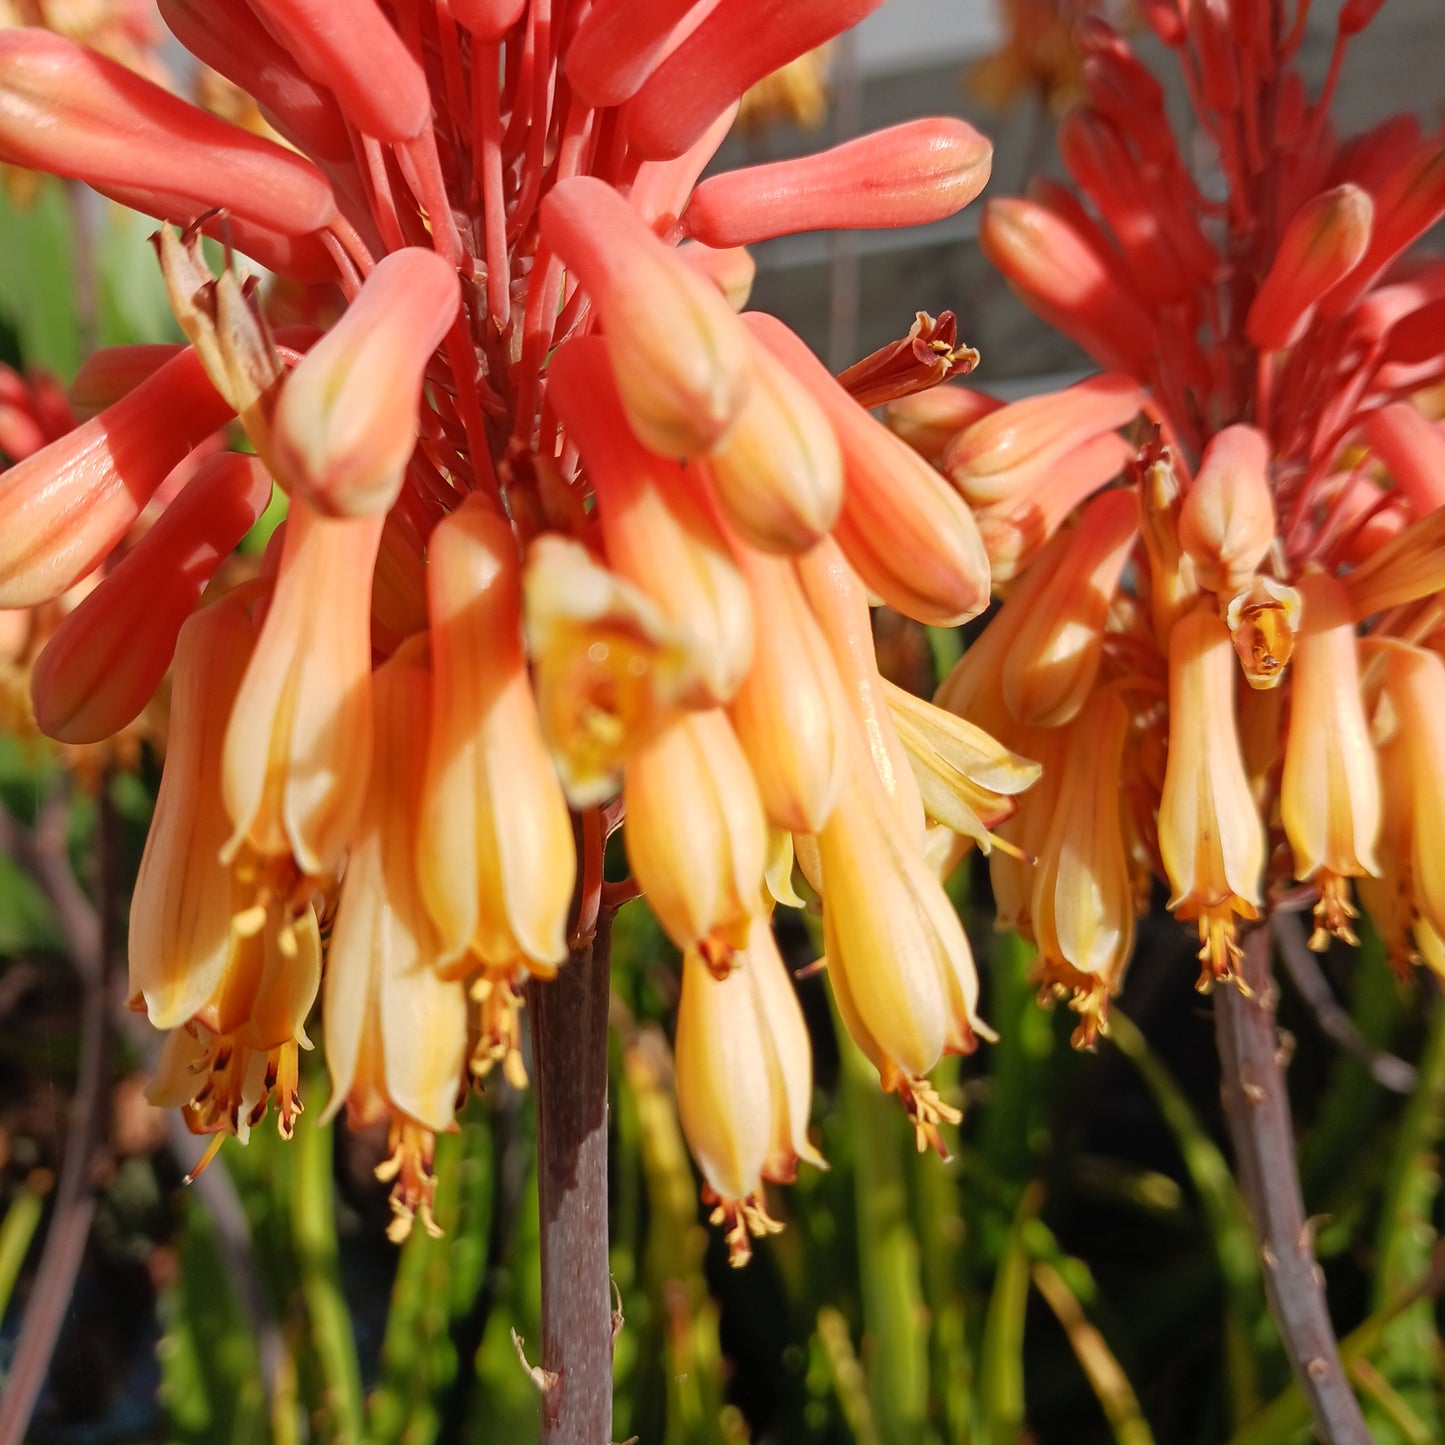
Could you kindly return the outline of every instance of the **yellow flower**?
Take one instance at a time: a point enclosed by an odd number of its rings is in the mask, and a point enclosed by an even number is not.
[[[344,1107],[357,1124],[389,1120],[392,1127],[392,1177],[393,1237],[404,1237],[417,1213],[430,1229],[432,1188],[429,1170],[435,1132],[450,1129],[463,1074],[467,1043],[467,998],[463,983],[442,978],[435,967],[440,943],[423,901],[416,870],[421,797],[430,723],[431,680],[409,648],[384,665],[372,678],[378,745],[373,753],[363,815],[348,862],[328,952],[323,1017],[325,1051],[333,1084],[327,1119]]]
[[[1108,999],[1119,991],[1134,943],[1134,900],[1122,825],[1121,771],[1130,722],[1129,712],[1115,692],[1098,691],[1070,727],[1057,799],[1035,870],[1032,900],[1032,922],[1045,978],[1058,989],[1073,993],[1073,1005],[1083,1017],[1074,1043],[1092,1046],[1096,1033],[1107,1028]]]
[[[294,859],[304,874],[323,877],[339,865],[361,812],[372,743],[369,612],[372,574],[384,517],[327,520],[298,498],[291,499],[280,564],[262,627],[233,709],[224,747],[223,793],[234,828],[223,854],[230,862],[245,844],[263,859]]]
[[[1177,621],[1169,641],[1169,748],[1158,819],[1159,849],[1172,892],[1168,906],[1182,920],[1198,919],[1203,989],[1214,980],[1232,978],[1239,951],[1234,939],[1235,915],[1251,920],[1258,916],[1265,841],[1244,768],[1235,719],[1235,664],[1227,628],[1210,610],[1199,608]]]
[[[823,1161],[806,1136],[812,1089],[811,1052],[806,1025],[764,912],[753,917],[744,947],[734,954],[728,969],[714,972],[696,949],[685,950],[675,1048],[677,1101],[683,1132],[708,1184],[708,1199],[716,1204],[712,1222],[726,1224],[731,1263],[741,1266],[751,1255],[749,1236],[773,1232],[779,1227],[767,1215],[761,1181],[792,1182],[798,1158],[823,1167]]]
[[[1356,943],[1349,921],[1355,914],[1344,879],[1378,872],[1374,853],[1383,815],[1380,775],[1361,696],[1354,621],[1344,585],[1319,570],[1309,570],[1298,580],[1304,615],[1294,651],[1291,708],[1280,795],[1282,823],[1294,853],[1296,877],[1303,881],[1318,878],[1319,898],[1312,947],[1325,948],[1330,934]]]
[[[541,731],[522,644],[520,568],[512,528],[484,499],[474,495],[433,530],[428,545],[432,703],[417,862],[423,896],[439,929],[442,962],[453,963],[470,950],[493,967],[525,962],[549,974],[566,956],[565,928],[575,879],[575,853],[571,817]]]
[[[711,967],[723,966],[733,950],[745,946],[751,915],[757,911],[764,884],[768,832],[762,806],[745,757],[724,711],[716,709],[684,714],[636,752],[625,766],[623,796],[627,811],[626,846],[631,869],[659,922],[680,949],[697,948]]]
[[[884,1089],[898,1094],[913,1120],[920,1150],[930,1144],[944,1152],[937,1124],[957,1121],[958,1113],[940,1102],[925,1077],[943,1054],[971,1052],[978,1036],[990,1033],[977,1017],[978,981],[971,950],[959,918],[918,844],[899,828],[894,810],[858,738],[848,782],[818,840],[828,975],[846,1028],[879,1072]]]

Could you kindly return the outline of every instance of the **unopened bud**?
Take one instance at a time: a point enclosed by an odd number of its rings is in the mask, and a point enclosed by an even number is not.
[[[1303,333],[1316,303],[1360,262],[1369,244],[1374,207],[1368,194],[1356,186],[1346,184],[1316,197],[1300,210],[1286,228],[1274,260],[1250,308],[1246,321],[1246,336],[1260,350],[1271,351],[1294,345]]]
[[[412,246],[388,254],[378,263],[345,313],[283,381],[272,424],[274,457],[286,481],[322,510],[338,516],[386,511],[396,500],[417,436],[417,412],[426,364],[450,326],[460,303],[460,287],[453,267],[434,251]]]
[[[195,213],[216,207],[288,234],[302,234],[326,226],[337,210],[330,186],[316,166],[299,155],[196,108],[112,60],[35,26],[0,31],[0,157],[11,163],[104,186],[144,186],[188,199]]]
[[[1194,564],[1201,587],[1227,596],[1245,584],[1268,552],[1275,536],[1275,517],[1268,476],[1270,446],[1264,434],[1251,426],[1235,425],[1220,431],[1207,445],[1198,474],[1184,496],[1179,522],[1180,543]]]
[[[1033,202],[1014,199],[992,201],[985,207],[979,242],[985,255],[1019,291],[1026,304],[1109,367],[1135,374],[1147,372],[1159,347],[1155,325],[1136,297],[1117,284],[1106,261],[1063,219]]]
[[[575,176],[558,184],[541,204],[541,234],[586,287],[601,318],[604,337],[628,421],[640,441],[659,456],[689,457],[712,449],[735,422],[745,400],[750,379],[749,352],[738,320],[714,286],[665,245],[615,189],[595,177]]]
[[[723,173],[700,182],[681,220],[686,233],[714,247],[746,245],[781,235],[810,231],[920,225],[950,217],[977,196],[989,178],[992,144],[961,119],[930,119],[905,123],[852,140],[822,153]]]

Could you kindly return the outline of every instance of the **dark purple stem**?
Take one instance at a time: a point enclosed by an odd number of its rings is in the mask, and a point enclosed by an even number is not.
[[[602,908],[591,944],[574,952],[553,981],[529,986],[538,1146],[543,1340],[541,1366],[549,1381],[544,1395],[542,1440],[548,1445],[606,1445],[612,1436],[612,1301],[608,1249],[608,1105],[607,1044],[611,910]]]
[[[1228,984],[1216,990],[1216,1024],[1224,1106],[1235,1154],[1236,1169],[1258,1241],[1267,1297],[1293,1370],[1309,1404],[1317,1432],[1325,1445],[1371,1445],[1371,1437],[1343,1371],[1300,1192],[1284,1065],[1275,1020],[1276,989],[1272,975],[1268,928],[1260,925],[1243,936],[1242,975],[1253,995],[1248,998]]]

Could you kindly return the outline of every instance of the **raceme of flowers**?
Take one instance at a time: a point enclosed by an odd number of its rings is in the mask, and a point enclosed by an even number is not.
[[[1179,64],[1198,124],[1215,145],[1216,175],[1192,177],[1167,124],[1161,87],[1118,34],[1096,19],[1082,29],[1084,101],[1062,121],[1060,154],[1077,189],[1038,181],[1026,198],[991,200],[982,219],[982,248],[1025,302],[1107,369],[1072,388],[1008,405],[964,388],[947,387],[891,404],[891,425],[948,476],[973,508],[1005,603],[936,696],[1045,769],[989,857],[1001,922],[1034,938],[1045,991],[1071,998],[1085,1043],[1105,1024],[1153,878],[1167,884],[1169,909],[1198,928],[1203,987],[1236,974],[1239,926],[1275,908],[1314,908],[1313,947],[1355,939],[1358,897],[1401,968],[1418,958],[1445,974],[1445,510],[1445,260],[1409,248],[1445,214],[1445,140],[1400,114],[1351,139],[1334,134],[1329,102],[1349,41],[1370,22],[1380,0],[1347,0],[1324,92],[1311,99],[1293,65],[1308,9],[1238,0],[1148,0],[1142,13]]]
[[[700,178],[749,85],[857,22],[879,0],[595,0],[254,0],[226,5],[160,0],[165,22],[196,57],[247,90],[285,146],[200,111],[99,55],[38,28],[0,32],[0,159],[73,178],[162,221],[156,248],[185,346],[123,347],[93,356],[71,391],[82,420],[0,475],[0,608],[72,603],[31,668],[35,717],[49,735],[79,746],[127,729],[171,675],[166,765],[131,913],[132,1000],[167,1037],[151,1098],[182,1107],[193,1131],[243,1137],[272,1108],[290,1133],[315,1000],[332,1088],[326,1113],[389,1123],[396,1234],[431,1220],[430,1155],[466,1086],[497,1070],[523,1083],[519,1020],[525,979],[548,979],[591,939],[602,905],[602,847],[622,816],[631,874],[684,958],[675,1070],[681,1118],[738,1262],[770,1220],[761,1187],[812,1159],[808,1036],[769,926],[775,903],[798,906],[793,859],[821,898],[829,974],[845,1022],[928,1144],[954,1115],[926,1081],[936,1061],[983,1035],[970,946],[939,881],[958,835],[985,845],[1039,770],[977,728],[885,684],[873,656],[869,593],[925,623],[951,625],[981,612],[991,597],[986,543],[957,489],[865,411],[971,364],[948,318],[920,317],[909,337],[834,378],[783,325],[744,306],[751,242],[795,230],[922,223],[958,211],[987,179],[990,145],[961,120],[912,122],[805,159]],[[238,572],[233,551],[267,505],[275,481],[288,509],[257,570]],[[277,286],[204,264],[202,235],[267,267]],[[239,425],[246,453],[216,448]]]

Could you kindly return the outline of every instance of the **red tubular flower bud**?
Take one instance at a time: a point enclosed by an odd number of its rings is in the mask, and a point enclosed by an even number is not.
[[[585,13],[567,49],[564,62],[567,77],[577,97],[593,108],[616,106],[633,97],[678,39],[678,29],[689,18],[689,12],[702,8],[697,0],[600,0]]]
[[[1173,301],[1189,289],[1193,278],[1186,273],[1164,230],[1156,185],[1150,185],[1142,175],[1117,129],[1108,119],[1086,107],[1076,107],[1066,115],[1058,131],[1059,151],[1071,176],[1090,199],[1124,251],[1135,283],[1148,302],[1161,303]]]
[[[220,5],[202,0],[156,0],[163,20],[182,45],[200,60],[251,94],[269,124],[308,154],[324,160],[350,161],[353,154],[345,123],[332,95],[307,79],[246,5]]]
[[[989,602],[989,569],[983,544],[969,509],[933,468],[856,404],[799,338],[773,317],[751,312],[743,317],[756,337],[806,386],[830,420],[843,454],[845,500],[833,534],[864,584],[905,615],[935,625],[952,625],[978,614]]]
[[[617,190],[597,178],[577,175],[560,183],[547,196],[540,209],[541,234],[586,287],[601,318],[605,342],[628,421],[640,442],[661,456],[686,457],[708,451],[719,442],[737,418],[747,394],[751,367],[746,338],[737,318],[714,287],[658,238]]]
[[[456,21],[483,42],[497,42],[521,17],[526,7],[526,0],[449,0],[451,12]]]
[[[824,229],[854,229],[927,224],[953,215],[977,196],[989,178],[993,145],[962,119],[928,119],[901,124],[845,143],[821,153],[732,171],[706,179],[698,187],[681,220],[686,233],[712,247],[747,245],[781,235]]]
[[[192,214],[216,207],[290,236],[325,227],[337,210],[330,186],[315,166],[301,156],[197,109],[109,59],[36,27],[0,31],[0,158],[15,164],[84,181],[97,187],[140,187],[187,199]]]
[[[1445,140],[1432,138],[1419,145],[1404,162],[1394,167],[1372,192],[1374,203],[1373,223],[1369,245],[1347,283],[1338,286],[1320,303],[1320,313],[1331,318],[1345,315],[1390,262],[1445,215]]]
[[[37,660],[31,681],[37,723],[47,735],[67,743],[95,743],[119,731],[140,714],[170,666],[179,632],[211,578],[260,515],[272,493],[271,479],[256,457],[224,452],[206,462],[148,533],[59,626]]]
[[[274,457],[287,482],[325,512],[341,516],[385,512],[395,501],[417,436],[417,411],[426,364],[449,328],[460,303],[460,287],[453,267],[436,253],[416,246],[390,253],[376,266],[339,322],[312,347],[283,382],[272,423]]]
[[[359,129],[381,141],[395,144],[418,136],[431,120],[431,101],[426,76],[374,0],[251,0],[251,7],[312,80],[334,92],[343,112]]]
[[[0,608],[32,606],[58,595],[91,570],[120,540],[175,464],[233,415],[210,383],[195,351],[188,348],[107,410],[0,475]]]
[[[1415,517],[1422,517],[1445,504],[1445,436],[1410,403],[1394,403],[1368,415],[1364,428],[1365,440],[1386,465],[1395,484],[1408,500]]]
[[[1359,264],[1369,245],[1374,208],[1370,197],[1356,185],[1346,184],[1315,197],[1296,214],[1285,230],[1274,259],[1246,318],[1246,336],[1260,350],[1271,351],[1294,345],[1305,332],[1317,302]]]
[[[717,3],[689,37],[656,68],[624,110],[629,141],[647,159],[665,159],[680,155],[694,144],[718,115],[755,82],[857,23],[881,4],[883,0],[760,0],[753,4]]]
[[[1159,344],[1155,325],[1137,299],[1117,284],[1107,264],[1065,220],[1038,205],[1022,199],[993,200],[986,205],[980,232],[980,247],[1033,310],[1109,367],[1135,374],[1148,373]]]

